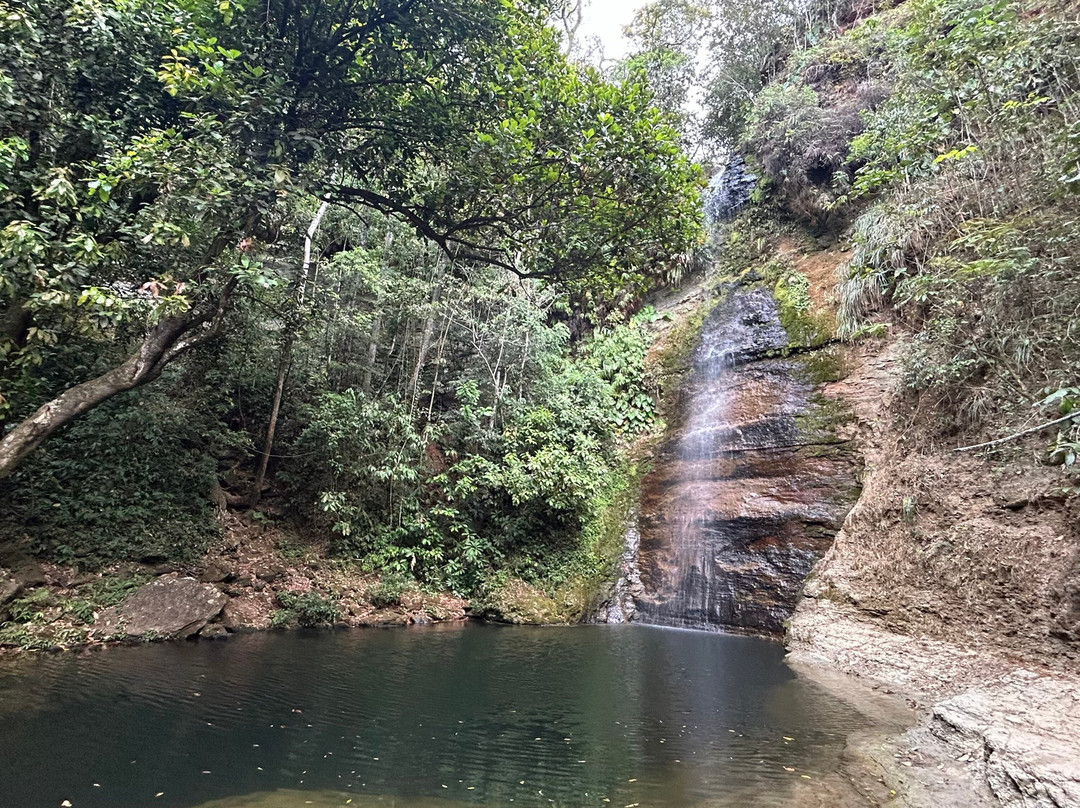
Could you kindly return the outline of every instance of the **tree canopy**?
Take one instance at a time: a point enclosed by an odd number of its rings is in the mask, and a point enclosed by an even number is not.
[[[149,382],[180,356],[226,332],[237,300],[295,280],[305,270],[284,225],[305,199],[318,199],[363,218],[373,211],[399,219],[454,259],[453,265],[488,264],[604,299],[662,276],[697,237],[698,172],[681,152],[677,134],[640,82],[607,83],[596,72],[567,63],[540,6],[500,0],[343,0],[308,4],[274,0],[254,6],[223,0],[36,0],[0,6],[0,246],[0,415],[15,423],[0,442],[0,478],[57,428],[116,393]],[[52,359],[77,349],[83,358],[74,369],[51,374]]]

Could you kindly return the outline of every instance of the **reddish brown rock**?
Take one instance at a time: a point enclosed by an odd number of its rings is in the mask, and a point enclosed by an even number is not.
[[[643,484],[640,504],[638,564],[641,584],[635,603],[638,620],[663,624],[779,633],[795,608],[798,594],[812,566],[828,549],[854,499],[856,464],[849,447],[836,434],[838,414],[817,392],[799,358],[774,358],[786,350],[787,340],[770,295],[758,290],[734,293],[719,306],[705,326],[688,387],[679,398],[682,404]]]
[[[266,629],[270,627],[270,614],[272,610],[267,598],[259,596],[230,598],[222,610],[222,624],[230,631],[250,631]]]

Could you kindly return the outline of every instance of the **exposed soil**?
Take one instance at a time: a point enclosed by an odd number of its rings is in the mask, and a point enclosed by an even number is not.
[[[856,417],[848,427],[866,462],[860,497],[831,548],[812,573],[789,629],[788,642],[793,661],[845,673],[904,697],[918,710],[918,725],[904,733],[850,739],[846,776],[866,804],[920,807],[1002,805],[1059,807],[1080,805],[1080,682],[1077,637],[1080,554],[1080,510],[1061,494],[1061,473],[1040,463],[1046,445],[1043,437],[1007,444],[997,453],[956,453],[956,446],[921,439],[919,423],[907,414],[897,385],[905,339],[895,334],[887,341],[862,343],[847,350],[848,378],[827,387],[826,394],[846,401]]]

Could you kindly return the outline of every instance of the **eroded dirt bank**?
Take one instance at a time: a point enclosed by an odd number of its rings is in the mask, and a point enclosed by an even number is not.
[[[787,633],[791,660],[805,669],[842,672],[907,698],[919,713],[918,726],[900,735],[850,739],[848,775],[871,804],[923,806],[1036,806],[1050,808],[1080,805],[1080,678],[1077,674],[1078,515],[1076,505],[1059,494],[1060,474],[1040,463],[1042,446],[1037,438],[998,454],[958,453],[955,446],[919,440],[915,417],[906,412],[897,387],[902,338],[850,349],[850,374],[827,392],[847,402],[856,417],[850,426],[864,456],[863,491],[831,548],[812,573]]]

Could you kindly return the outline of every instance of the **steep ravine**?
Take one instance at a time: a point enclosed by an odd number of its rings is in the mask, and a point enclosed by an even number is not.
[[[831,373],[821,374],[820,350],[793,350],[776,316],[776,302],[761,287],[722,291],[687,362],[691,371],[667,403],[668,427],[652,454],[622,570],[621,593],[608,618],[784,635],[792,664],[842,696],[870,686],[918,709],[918,725],[900,734],[853,736],[832,803],[913,806],[1080,806],[1080,680],[1077,675],[1080,515],[1075,504],[1056,492],[1061,477],[1041,463],[1040,438],[992,456],[954,452],[955,447],[923,439],[899,388],[906,343],[902,330],[885,339],[827,348]],[[713,408],[713,448],[695,453],[693,433],[707,428],[693,408]],[[725,371],[708,371],[709,345],[724,345]],[[829,289],[812,288],[814,300],[826,301]],[[830,283],[832,272],[823,272],[815,284]],[[687,318],[685,303],[675,317]]]

